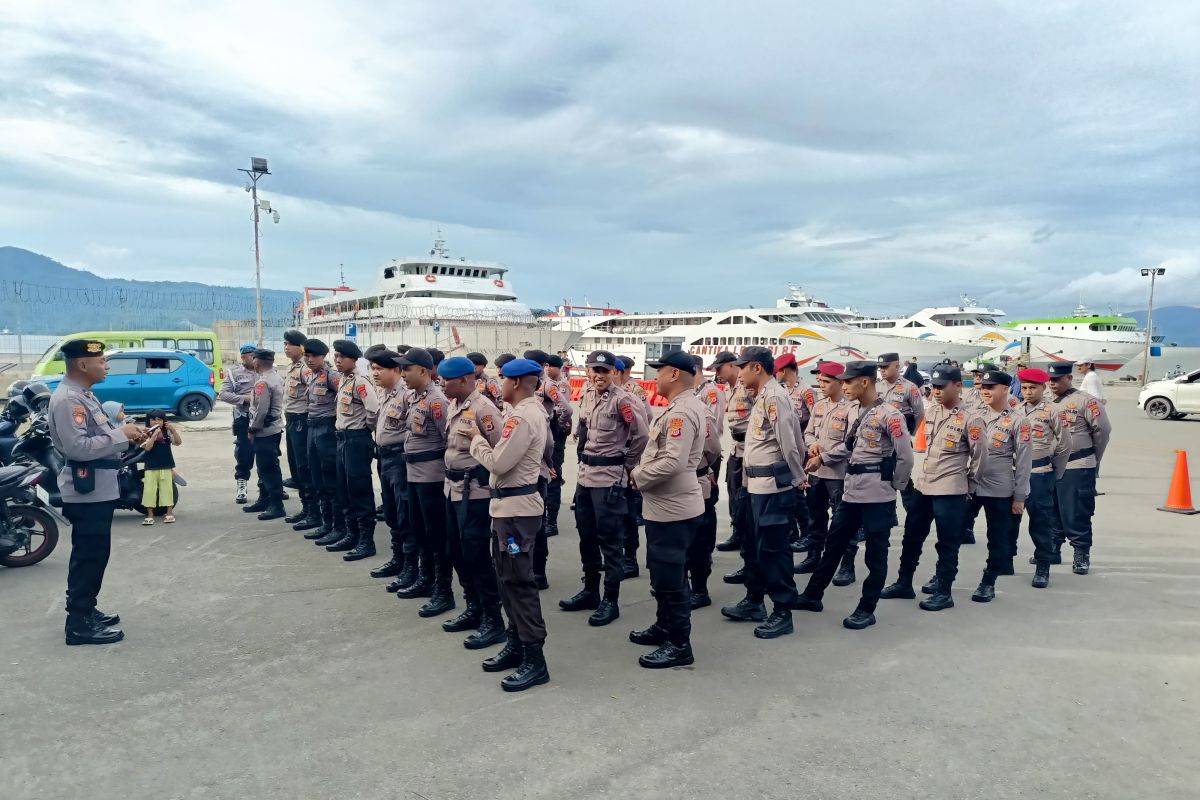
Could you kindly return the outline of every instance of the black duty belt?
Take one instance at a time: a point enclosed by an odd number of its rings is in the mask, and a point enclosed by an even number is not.
[[[328,416],[309,416],[308,420],[310,427],[329,427],[334,425],[337,419],[332,415]]]
[[[403,456],[405,451],[403,444],[392,444],[388,445],[382,445],[378,446],[378,452],[381,457]]]
[[[730,434],[735,442],[744,443],[745,441],[746,435],[744,432],[740,433],[734,432]]]
[[[285,412],[285,417],[287,420],[291,420],[299,418],[303,418],[307,419],[308,415],[307,411],[303,412]]]
[[[584,465],[595,467],[624,465],[626,458],[624,455],[601,456],[591,455],[586,453],[581,455],[580,460]]]
[[[486,486],[490,478],[490,472],[485,468],[481,464],[469,469],[445,469],[444,473],[447,479],[453,482],[464,482],[470,480],[475,480],[480,486]]]
[[[774,477],[776,473],[775,468],[769,465],[768,466],[746,465],[743,472],[749,477],[756,478],[763,478]]]
[[[847,469],[847,474],[852,475],[878,473],[882,473],[882,464],[878,463],[872,464],[850,464]]]
[[[371,431],[366,429],[342,429],[336,431],[337,438],[342,439],[356,438],[365,436],[368,437],[371,435]]]
[[[406,462],[410,464],[433,461],[443,459],[445,455],[445,449],[440,449],[417,452],[405,452],[404,457]]]
[[[1095,454],[1095,447],[1089,447],[1071,452],[1068,458],[1068,461],[1073,461],[1089,457]]]
[[[1046,456],[1035,459],[1031,462],[1031,468],[1039,468],[1049,466],[1053,463],[1053,456]]]
[[[120,469],[124,466],[120,460],[112,459],[98,459],[87,461],[77,461],[69,460],[66,462],[68,467],[75,469],[81,467],[94,469],[111,469],[116,470]]]
[[[538,484],[530,484],[522,486],[498,488],[493,486],[490,490],[491,499],[499,499],[517,496],[529,495],[538,493]]]

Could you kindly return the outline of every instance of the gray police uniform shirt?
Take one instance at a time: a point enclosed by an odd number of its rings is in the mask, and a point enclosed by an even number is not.
[[[1069,458],[1066,469],[1074,469],[1098,467],[1110,438],[1111,432],[1111,422],[1098,399],[1077,389],[1071,389],[1065,394],[1054,399],[1053,404],[1059,413],[1062,427],[1070,432],[1071,440],[1071,454],[1090,448],[1094,448],[1095,453],[1081,458]]]
[[[284,411],[288,414],[307,414],[308,398],[307,386],[312,378],[312,370],[307,367],[302,360],[298,360],[290,365],[285,378],[286,396]]]
[[[1025,402],[1020,408],[1030,423],[1033,447],[1032,456],[1033,463],[1049,457],[1049,462],[1032,468],[1032,475],[1054,471],[1056,478],[1061,477],[1066,468],[1072,440],[1070,430],[1064,427],[1059,415],[1050,402],[1044,399],[1036,404]]]
[[[792,490],[792,486],[800,485],[806,480],[802,449],[803,440],[798,417],[789,392],[775,380],[769,380],[756,397],[750,415],[744,453],[746,471],[743,478],[743,484],[751,494],[774,494]],[[789,486],[779,486],[774,476],[750,477],[749,467],[768,467],[785,461],[791,472],[792,479]]]
[[[643,498],[643,515],[645,519],[656,522],[688,521],[704,514],[704,499],[695,475],[701,463],[708,423],[707,414],[693,394],[685,390],[675,397],[649,427],[648,440],[639,463],[631,473],[634,481]]]
[[[750,411],[753,401],[748,395],[743,384],[738,379],[733,386],[728,389],[728,401],[725,414],[725,421],[734,439],[732,458],[743,458],[745,449],[744,440],[748,428]]]
[[[48,412],[48,427],[53,444],[67,460],[79,462],[116,459],[127,449],[129,441],[113,421],[105,414],[99,401],[91,391],[69,378],[65,378],[52,394]],[[116,500],[119,496],[117,469],[95,469],[95,490],[84,495],[74,491],[71,466],[65,466],[57,475],[63,503],[96,503]]]
[[[313,371],[306,386],[306,393],[307,399],[306,412],[311,420],[315,418],[332,418],[336,416],[337,392],[340,382],[340,375],[334,371],[326,364],[323,368]]]
[[[408,428],[405,441],[406,454],[410,455],[437,450],[445,451],[447,444],[447,432],[449,404],[440,387],[431,381],[424,390],[414,391],[409,403],[407,418]],[[426,461],[410,462],[406,465],[409,483],[444,483],[445,460],[444,456]]]
[[[876,503],[895,502],[895,492],[906,485],[912,473],[915,459],[903,415],[891,405],[880,402],[863,409],[851,424],[851,431],[857,425],[853,450],[849,449],[847,442],[843,442],[820,454],[824,464],[832,465],[845,460],[849,466],[879,464],[888,456],[895,454],[896,462],[893,479],[890,484],[884,482],[879,472],[846,475],[842,502],[859,503]]]
[[[727,398],[725,391],[711,378],[705,378],[694,388],[694,394],[704,405],[707,413],[713,421],[715,435],[719,438],[724,434],[725,409]]]
[[[259,379],[254,386],[250,412],[249,430],[256,435],[269,436],[281,433],[286,428],[283,416],[285,387],[282,379],[273,368],[266,372],[259,375]]]
[[[499,439],[494,447],[484,436],[473,438],[469,453],[491,473],[490,485],[495,488],[516,488],[537,484],[549,430],[541,399],[529,396],[507,411]],[[489,512],[494,519],[521,517],[540,517],[544,512],[544,503],[539,491],[528,494],[491,498]]]
[[[981,497],[1009,497],[1022,502],[1028,497],[1031,462],[1031,431],[1029,421],[1022,415],[1007,408],[998,412],[988,407],[979,412],[985,427],[980,433],[973,427],[968,431],[972,441],[981,445],[975,452],[972,474],[972,494]]]
[[[244,397],[251,394],[258,377],[257,373],[241,364],[225,370],[225,379],[221,390],[218,396],[220,400],[229,404],[233,407],[233,415],[235,419],[247,417],[249,413],[250,401]]]
[[[381,404],[376,423],[375,438],[377,446],[382,447],[404,446],[407,435],[407,426],[408,402],[412,393],[401,383],[390,391],[385,391],[380,399]]]
[[[836,402],[827,397],[822,397],[814,406],[811,419],[805,433],[806,454],[815,445],[822,453],[843,442],[849,430],[851,414],[858,415],[858,405],[844,396]],[[830,465],[823,464],[813,473],[816,478],[827,480],[845,480],[846,461]]]
[[[593,466],[580,462],[577,485],[588,488],[607,488],[615,484],[626,485],[627,473],[637,465],[648,441],[648,426],[642,415],[641,402],[628,391],[617,385],[612,385],[603,392],[597,392],[586,419],[588,435],[584,452],[585,456],[610,457],[623,456],[623,462],[615,465]]]
[[[944,496],[965,495],[969,492],[972,467],[982,449],[981,437],[985,422],[981,417],[977,406],[967,407],[960,402],[948,409],[942,403],[935,403],[928,409],[926,417],[927,450],[921,467],[914,476],[914,488],[926,496]]]
[[[337,409],[335,426],[336,430],[374,430],[379,407],[379,397],[375,387],[364,378],[356,374],[342,374],[337,392]]]
[[[902,413],[906,420],[913,419],[912,428],[914,432],[925,417],[924,398],[920,389],[912,382],[902,377],[898,377],[895,381],[877,380],[877,395]]]
[[[479,391],[474,391],[463,401],[450,400],[447,418],[447,446],[444,466],[448,470],[471,470],[481,465],[471,453],[471,442],[477,430],[493,448],[498,444],[504,419],[501,411]],[[447,475],[444,487],[446,497],[453,503],[463,500],[463,488],[465,480],[451,480]],[[469,500],[486,500],[490,498],[489,484],[470,479]]]

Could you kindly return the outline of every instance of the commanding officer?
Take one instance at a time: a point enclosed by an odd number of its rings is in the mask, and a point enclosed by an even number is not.
[[[703,459],[697,470],[697,477],[704,503],[704,511],[687,553],[687,574],[690,586],[690,605],[693,610],[711,605],[707,582],[712,570],[712,555],[716,542],[717,517],[716,508],[719,498],[718,480],[721,466],[721,437],[723,430],[725,393],[712,379],[705,376],[702,356],[693,356],[696,383],[693,393],[704,409],[707,423],[705,433]]]
[[[336,531],[344,531],[344,510],[336,505],[337,467],[336,440],[334,430],[336,414],[336,398],[340,378],[325,361],[330,349],[322,340],[309,338],[303,344],[305,365],[311,373],[306,386],[307,400],[306,410],[308,419],[307,458],[310,469],[314,500],[312,506],[316,516],[293,526],[297,530],[313,530],[304,537],[310,540],[320,540]]]
[[[443,390],[449,400],[445,465],[446,524],[452,565],[458,574],[466,601],[465,612],[441,625],[447,633],[479,629],[463,642],[468,649],[479,649],[505,640],[505,627],[500,613],[501,603],[489,546],[491,535],[489,473],[470,452],[471,440],[479,433],[493,448],[499,443],[503,421],[501,411],[476,388],[473,364],[465,357],[450,357],[439,364],[439,374],[445,382]]]
[[[885,353],[878,356],[879,374],[876,391],[880,398],[901,412],[910,435],[914,435],[925,416],[925,410],[921,387],[905,378],[901,374],[899,357],[897,353]]]
[[[380,394],[380,407],[375,426],[375,439],[385,523],[389,529],[392,556],[389,561],[370,572],[371,577],[397,577],[384,588],[391,593],[410,585],[418,578],[418,548],[410,527],[406,508],[407,472],[403,457],[407,423],[408,391],[401,378],[399,352],[385,349],[371,353],[368,359],[371,363],[372,378]]]
[[[274,368],[275,352],[268,349],[257,349],[255,353],[255,362],[258,379],[253,390],[253,398],[249,413],[248,438],[253,442],[256,467],[263,488],[259,500],[255,504],[244,506],[243,511],[249,512],[259,511],[258,519],[264,521],[280,518],[286,514],[283,504],[283,479],[279,461],[281,440],[284,427],[284,383]]]
[[[846,471],[845,460],[827,466],[821,459],[821,454],[843,443],[850,425],[849,420],[854,405],[845,396],[843,383],[837,378],[845,369],[839,362],[825,361],[812,371],[817,377],[823,396],[815,405],[805,436],[807,464],[805,469],[812,475],[806,495],[809,514],[809,533],[810,545],[804,560],[793,569],[796,574],[812,573],[820,562],[828,532],[829,515],[835,511],[842,497]],[[853,564],[853,554],[857,552],[857,545],[852,541],[847,551]]]
[[[1024,400],[1021,410],[1030,424],[1032,440],[1030,490],[1025,506],[1029,519],[1029,530],[1035,549],[1030,561],[1036,565],[1032,585],[1035,589],[1049,587],[1050,567],[1052,563],[1061,563],[1061,556],[1054,558],[1053,530],[1055,526],[1055,486],[1065,472],[1071,448],[1071,433],[1063,425],[1060,417],[1045,396],[1046,383],[1049,379],[1048,373],[1041,369],[1025,368],[1018,371]],[[1012,552],[1016,553],[1016,543],[1020,520],[1018,516],[1013,525]]]
[[[1070,541],[1074,549],[1073,572],[1086,575],[1090,569],[1090,553],[1093,538],[1092,519],[1095,510],[1096,480],[1099,466],[1111,434],[1111,422],[1097,398],[1073,388],[1071,362],[1050,364],[1049,371],[1051,389],[1054,395],[1053,405],[1059,415],[1063,428],[1071,432],[1071,448],[1066,469],[1055,488],[1062,530],[1055,529],[1054,551],[1059,554],[1064,538]]]
[[[914,487],[908,501],[898,579],[880,593],[883,599],[915,599],[913,580],[923,547],[932,526],[936,521],[938,555],[935,576],[922,590],[931,596],[920,603],[922,609],[933,612],[953,607],[952,586],[957,575],[959,554],[968,504],[970,467],[982,445],[978,436],[972,437],[969,432],[982,429],[984,423],[976,410],[964,408],[961,401],[961,371],[956,367],[937,365],[931,372],[932,395],[934,402],[925,417],[928,447],[922,467],[914,477]]]
[[[994,586],[997,576],[1014,574],[1011,527],[1023,512],[1025,500],[1028,495],[1031,464],[1031,434],[1029,422],[1021,414],[1010,409],[1008,389],[1013,377],[999,370],[985,372],[981,380],[981,397],[987,405],[980,412],[984,425],[981,436],[976,436],[976,428],[969,428],[971,438],[981,440],[972,471],[973,494],[982,505],[987,520],[988,558],[981,582],[972,597],[975,602],[988,602],[995,597]]]
[[[485,399],[489,399],[499,410],[504,405],[499,381],[487,374],[486,369],[488,360],[486,356],[478,352],[471,352],[465,357],[472,362],[477,389]]]
[[[233,406],[233,423],[236,491],[235,502],[242,504],[247,503],[247,484],[254,461],[254,449],[246,434],[248,423],[248,413],[254,385],[258,379],[254,367],[254,354],[256,349],[254,345],[244,344],[239,350],[241,365],[225,370],[225,380],[217,398]]]
[[[646,528],[647,564],[657,607],[655,623],[646,629],[631,632],[629,638],[634,644],[654,646],[658,649],[639,658],[640,666],[653,669],[688,665],[694,662],[690,639],[690,599],[685,574],[686,555],[704,511],[704,502],[697,478],[703,460],[706,432],[710,427],[705,408],[694,392],[696,364],[690,355],[676,349],[658,362],[648,362],[656,371],[657,393],[669,402],[651,426],[646,447],[631,477],[642,493]]]
[[[345,510],[346,529],[343,538],[325,547],[330,552],[345,552],[344,560],[356,560],[374,555],[375,504],[371,466],[374,446],[372,435],[379,409],[378,394],[368,380],[357,373],[356,366],[362,352],[355,342],[343,339],[334,341],[335,365],[341,374],[337,396],[336,427],[337,453],[337,492],[339,502]]]
[[[725,404],[724,424],[729,428],[733,442],[733,447],[726,472],[726,482],[731,530],[730,536],[716,546],[717,551],[728,552],[738,550],[742,547],[743,532],[746,528],[747,495],[743,483],[744,445],[750,409],[754,397],[748,396],[739,376],[740,370],[735,364],[737,358],[732,352],[722,351],[713,358],[712,366],[717,380],[724,384]],[[743,579],[743,568],[739,569],[725,579],[729,583],[741,583]]]
[[[563,474],[566,441],[573,426],[573,408],[570,403],[571,391],[569,380],[562,374],[564,363],[562,358],[556,355],[548,356],[545,371],[545,383],[556,385],[561,404],[557,407],[557,414],[551,417],[551,432],[553,444],[552,459],[554,474],[547,489],[546,504],[546,536],[558,536],[558,516],[561,505],[562,487],[565,482]]]
[[[435,360],[427,350],[413,347],[399,359],[404,380],[410,392],[404,457],[407,463],[408,507],[414,532],[420,545],[421,559],[433,565],[433,584],[430,599],[418,610],[421,617],[435,617],[456,607],[452,587],[452,571],[446,523],[446,506],[444,490],[448,401],[434,378]],[[399,598],[423,597],[429,587],[419,582],[396,593]]]
[[[743,553],[746,595],[737,605],[723,608],[722,615],[737,621],[762,621],[754,630],[755,637],[768,639],[792,633],[791,607],[797,596],[793,575],[791,551],[788,542],[789,527],[799,495],[797,491],[806,480],[797,417],[789,396],[772,376],[774,357],[767,347],[753,346],[746,348],[735,364],[739,366],[742,384],[755,395],[745,444],[744,481],[749,495],[750,525],[744,533]],[[767,616],[763,603],[764,594],[769,594],[774,605],[771,615]]]
[[[587,438],[579,469],[575,510],[584,588],[570,599],[559,601],[560,608],[567,611],[594,610],[588,621],[593,626],[607,625],[619,617],[619,587],[625,573],[625,553],[623,543],[626,516],[629,512],[625,491],[629,472],[638,462],[647,442],[647,427],[636,407],[637,400],[614,383],[616,357],[608,351],[594,351],[586,358],[596,398],[581,423],[586,423]],[[599,595],[601,570],[604,574],[604,596]]]
[[[103,614],[96,606],[111,548],[111,529],[115,503],[119,496],[117,480],[118,458],[132,442],[140,442],[147,436],[144,429],[130,423],[119,427],[103,411],[91,388],[105,379],[108,369],[103,342],[74,338],[61,347],[67,374],[51,396],[47,417],[51,440],[66,461],[58,476],[64,514],[72,523],[72,547],[67,574],[65,641],[68,645],[115,643],[124,638],[123,631],[112,627],[119,623],[119,616]]]
[[[848,467],[842,500],[834,513],[824,555],[794,607],[821,612],[823,593],[831,581],[845,547],[860,529],[865,530],[867,578],[863,581],[862,596],[854,612],[842,621],[846,628],[860,630],[875,624],[874,611],[887,575],[887,549],[897,490],[907,485],[914,463],[913,452],[902,414],[877,396],[877,363],[868,361],[848,362],[839,379],[846,383],[846,392],[860,410],[843,443],[821,453],[821,461],[827,465],[846,460]]]
[[[497,672],[515,667],[516,671],[501,680],[504,691],[521,691],[548,682],[549,675],[543,652],[546,630],[533,573],[532,554],[537,532],[544,520],[544,502],[538,490],[538,482],[548,429],[540,401],[535,395],[542,370],[540,365],[527,359],[514,359],[502,367],[504,401],[512,406],[494,448],[476,425],[470,449],[471,455],[490,472],[493,559],[503,605],[508,621],[506,646],[498,653],[482,663],[484,671]]]
[[[289,474],[298,491],[302,507],[299,513],[285,519],[291,525],[314,518],[318,513],[312,485],[311,471],[307,457],[308,397],[307,384],[311,379],[312,373],[303,360],[303,345],[307,338],[303,333],[297,330],[289,330],[284,333],[284,352],[291,362],[286,374],[284,411],[286,422],[286,445]]]

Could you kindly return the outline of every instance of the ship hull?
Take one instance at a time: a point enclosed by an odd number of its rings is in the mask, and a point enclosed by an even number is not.
[[[319,338],[329,343],[337,339],[352,338],[363,349],[376,344],[382,344],[392,349],[401,344],[427,349],[436,348],[444,352],[447,357],[479,352],[492,359],[505,352],[519,355],[527,350],[536,349],[551,353],[570,350],[579,337],[579,332],[555,330],[545,325],[529,324],[492,323],[473,320],[460,322],[440,321],[437,331],[432,325],[398,319],[360,320],[348,322],[354,326],[355,336],[347,336],[348,320],[306,321],[302,329],[307,336]]]

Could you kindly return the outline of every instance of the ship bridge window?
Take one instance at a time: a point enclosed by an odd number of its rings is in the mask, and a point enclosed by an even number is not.
[[[926,327],[921,323],[915,320],[908,323],[903,327],[907,328]]]

